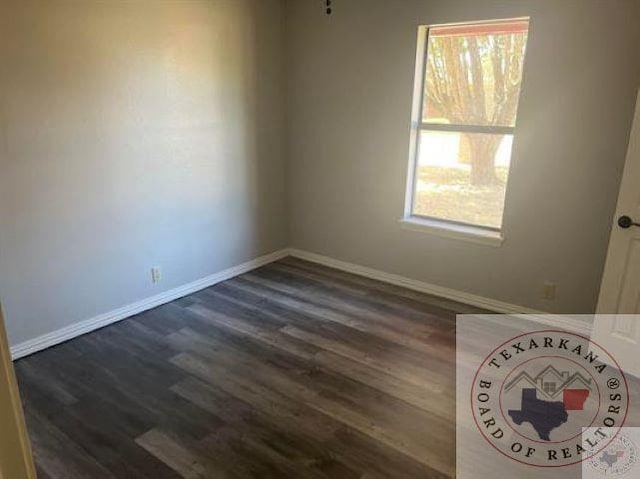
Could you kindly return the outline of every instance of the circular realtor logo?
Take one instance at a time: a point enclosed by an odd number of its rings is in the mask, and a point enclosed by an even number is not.
[[[589,468],[597,473],[598,477],[615,478],[627,476],[638,461],[638,446],[625,434],[619,434],[602,450],[590,457],[587,462]]]
[[[625,376],[615,360],[606,350],[585,337],[564,331],[547,330],[523,334],[504,342],[488,355],[476,371],[471,391],[471,404],[474,420],[480,432],[489,444],[502,454],[518,462],[539,467],[561,467],[578,463],[605,449],[625,422],[629,404],[629,394]]]

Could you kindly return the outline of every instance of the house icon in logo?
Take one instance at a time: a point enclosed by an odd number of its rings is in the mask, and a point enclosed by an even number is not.
[[[586,390],[590,392],[592,389],[592,380],[584,377],[579,371],[572,374],[568,371],[559,371],[552,365],[548,365],[535,376],[530,375],[527,371],[523,371],[505,385],[504,392],[508,392],[514,388],[523,389],[535,389],[538,393],[538,397],[550,400],[554,400],[560,396],[565,390]]]

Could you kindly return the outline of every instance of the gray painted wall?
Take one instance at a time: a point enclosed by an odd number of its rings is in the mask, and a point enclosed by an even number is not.
[[[0,2],[0,293],[5,309],[10,340],[15,344],[198,279],[288,245],[285,193],[283,6],[279,0],[252,0],[89,2],[35,2],[19,1]],[[157,286],[150,282],[150,267],[161,265],[164,278]]]
[[[530,0],[514,1],[480,0],[348,0],[335,2],[334,15],[328,18],[316,1],[290,0],[287,12],[289,75],[289,155],[291,234],[294,247],[444,286],[529,307],[556,312],[594,312],[639,81],[640,3],[630,0]],[[531,16],[531,25],[504,222],[505,243],[498,248],[401,229],[398,220],[403,215],[417,25]],[[548,279],[558,284],[556,301],[541,300],[542,283]]]

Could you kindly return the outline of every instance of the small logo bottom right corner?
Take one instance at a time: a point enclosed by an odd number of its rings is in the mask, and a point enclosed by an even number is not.
[[[614,439],[603,449],[592,455],[582,462],[582,479],[617,479],[636,478],[640,477],[640,427],[623,427],[617,430]],[[583,435],[587,432],[589,428],[584,428]]]

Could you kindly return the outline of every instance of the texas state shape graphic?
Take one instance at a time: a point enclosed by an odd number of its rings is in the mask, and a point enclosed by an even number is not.
[[[522,389],[521,410],[509,410],[508,413],[516,425],[520,425],[525,422],[529,422],[534,428],[541,440],[550,441],[550,435],[551,431],[565,423],[568,418],[567,410],[583,410],[585,402],[589,395],[589,391],[579,389],[563,391],[563,401],[548,401],[537,398],[537,393],[536,389],[530,388]]]

